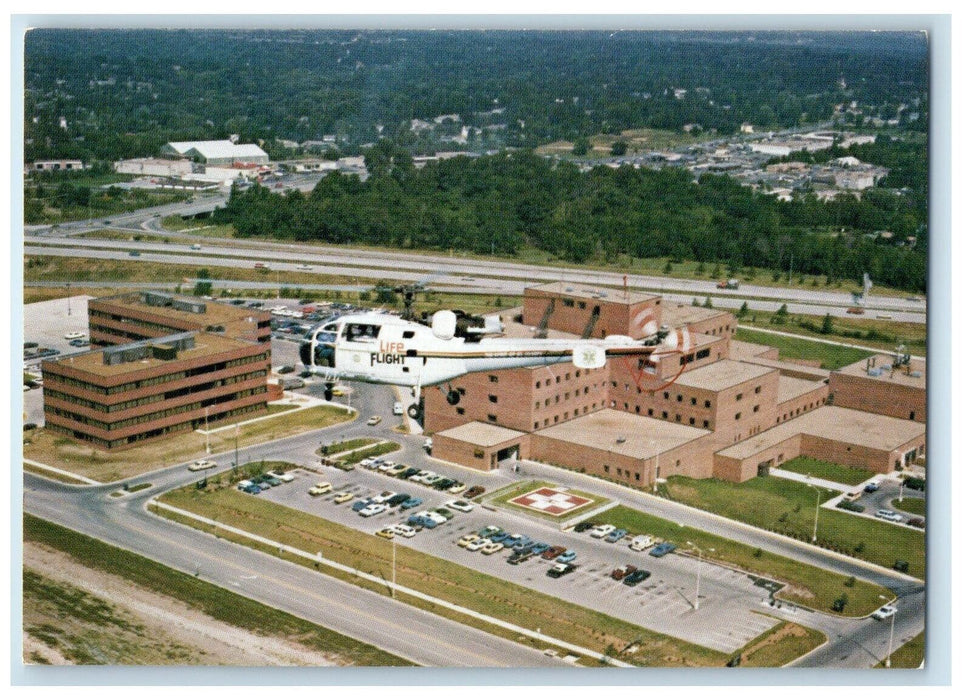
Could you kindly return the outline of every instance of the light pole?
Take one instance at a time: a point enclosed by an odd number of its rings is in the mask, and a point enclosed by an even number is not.
[[[701,549],[691,541],[688,541],[687,544],[695,549],[698,553],[699,560],[698,562],[696,578],[696,588],[694,606],[696,612],[699,608],[700,584],[700,575],[703,558]],[[712,548],[708,548],[708,551],[716,551]]]
[[[820,500],[821,492],[819,488],[814,486],[810,484],[805,484],[815,490],[817,494],[816,501],[812,542],[815,543],[817,540],[817,533],[818,515],[820,504]]]
[[[890,669],[891,665],[891,658],[894,636],[894,620],[897,610],[893,604],[893,612],[891,617],[890,636],[888,647],[888,651],[887,656],[885,662],[885,667]]]
[[[903,498],[904,487],[905,483],[903,479],[900,483],[900,489],[899,494],[898,501],[901,505]]]
[[[391,594],[392,598],[395,598],[396,586],[396,542],[392,537],[392,583]]]
[[[206,453],[209,455],[211,451],[210,446],[209,438],[208,417],[208,407],[205,406],[205,431],[206,449]]]

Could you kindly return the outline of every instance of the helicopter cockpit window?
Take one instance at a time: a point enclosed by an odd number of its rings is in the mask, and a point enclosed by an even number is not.
[[[317,334],[317,341],[323,343],[334,343],[336,339],[336,333],[332,332],[322,331]]]
[[[376,340],[381,326],[366,324],[348,324],[345,330],[345,340],[355,342],[372,342]]]

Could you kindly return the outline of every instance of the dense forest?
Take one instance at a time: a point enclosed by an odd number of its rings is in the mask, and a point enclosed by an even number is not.
[[[924,213],[912,199],[884,191],[866,197],[842,196],[831,202],[818,202],[813,195],[786,203],[746,188],[727,176],[705,175],[696,183],[685,169],[659,170],[598,167],[584,173],[571,163],[543,159],[526,150],[471,159],[464,157],[430,163],[420,170],[414,168],[409,154],[384,140],[365,154],[371,176],[366,180],[335,172],[324,178],[308,196],[298,192],[279,194],[260,186],[232,191],[227,207],[218,211],[219,220],[232,223],[241,237],[269,236],[304,241],[366,244],[512,255],[523,246],[532,246],[572,262],[615,259],[620,253],[638,257],[670,256],[675,259],[726,263],[733,272],[751,266],[857,280],[866,272],[877,282],[919,292],[926,285],[926,244],[922,234],[914,247],[905,245],[906,238],[924,232]],[[885,228],[896,234],[891,240],[875,240],[870,234]]]
[[[764,129],[825,123],[839,104],[858,105],[859,117],[900,118],[912,112],[921,115],[914,127],[923,129],[927,119],[927,44],[922,32],[423,31],[90,30],[37,29],[25,37],[25,159],[73,157],[104,160],[155,155],[165,141],[220,138],[236,132],[245,141],[263,141],[270,152],[282,138],[300,142],[333,134],[347,152],[382,136],[406,146],[418,142],[410,121],[454,114],[480,131],[479,141],[458,146],[533,147],[547,142],[644,127],[678,130],[690,123],[728,135],[746,121]]]

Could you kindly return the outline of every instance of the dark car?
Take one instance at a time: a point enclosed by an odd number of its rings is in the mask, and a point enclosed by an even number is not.
[[[278,368],[277,373],[280,374],[286,374],[294,372],[294,367],[290,365],[285,365]]]
[[[369,499],[361,499],[352,504],[352,511],[359,512],[368,506],[370,503]]]
[[[389,507],[394,507],[402,504],[410,498],[410,494],[400,493],[392,497],[387,500],[386,503]]]
[[[507,531],[503,531],[490,536],[489,539],[493,542],[499,542],[506,545],[505,542],[511,535]]]
[[[875,492],[879,490],[879,485],[874,482],[870,482],[864,487],[863,491],[866,493],[871,493]]]
[[[635,586],[647,579],[651,575],[649,571],[641,569],[638,569],[628,574],[623,578],[622,583],[629,586]]]
[[[559,578],[572,572],[577,568],[576,565],[566,563],[562,564],[555,564],[552,568],[547,571],[546,576],[554,578]]]
[[[846,499],[842,499],[836,506],[840,509],[847,510],[860,513],[865,511],[865,506]]]
[[[676,549],[676,545],[670,542],[664,542],[657,545],[649,551],[649,555],[658,558],[665,556]]]
[[[437,490],[445,490],[449,488],[455,484],[455,480],[448,478],[442,478],[431,485]]]
[[[913,527],[923,529],[925,528],[925,523],[924,519],[918,517],[914,517],[907,521],[907,525]]]
[[[482,486],[471,486],[463,495],[463,497],[469,499],[474,498],[481,495],[485,492],[485,488]]]
[[[537,542],[531,546],[531,550],[533,554],[537,556],[541,555],[547,551],[551,547],[547,543],[541,542]]]
[[[418,467],[409,467],[397,475],[398,478],[403,479],[407,479],[421,471]]]
[[[623,579],[627,576],[637,571],[637,567],[633,565],[624,565],[613,570],[610,575],[612,579],[619,581]]]
[[[574,525],[574,532],[578,533],[582,533],[592,528],[596,527],[597,523],[587,522],[582,522]]]
[[[418,506],[422,504],[422,499],[418,498],[409,498],[401,504],[401,510],[407,510]]]
[[[519,564],[535,556],[535,555],[529,548],[525,548],[514,552],[508,557],[508,563],[514,565]]]

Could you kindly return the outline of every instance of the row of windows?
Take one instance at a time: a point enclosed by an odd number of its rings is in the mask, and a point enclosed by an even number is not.
[[[96,402],[49,389],[45,390],[45,396],[57,398],[104,413],[118,412],[192,393],[202,392],[215,388],[267,376],[267,370],[258,370],[248,373],[229,377],[199,385],[193,385],[177,390],[130,400],[110,405]]]
[[[268,361],[270,356],[267,352],[248,356],[233,360],[195,367],[183,371],[158,376],[110,387],[99,386],[92,383],[58,375],[54,372],[49,373],[53,378],[70,386],[74,386],[92,392],[107,395],[122,393],[140,388],[173,382],[179,380],[252,363]]]
[[[589,411],[593,411],[597,409],[597,403],[591,403],[590,409],[586,404],[582,409],[576,408],[573,411],[573,416],[577,417],[582,414],[587,415]],[[553,415],[553,423],[556,424],[561,420],[569,420],[569,412],[564,412],[563,415]],[[534,429],[537,430],[543,426],[540,421],[534,421]],[[544,421],[543,427],[547,427],[552,424],[552,420],[549,419]]]
[[[800,408],[792,410],[776,418],[776,422],[777,424],[783,421],[786,421],[799,415],[804,412],[807,412],[824,404],[827,401],[823,398],[815,401],[815,402],[807,404]]]
[[[89,316],[91,320],[91,329],[93,329],[93,319],[100,318],[118,323],[127,324],[133,324],[140,327],[154,331],[159,335],[167,335],[188,329],[175,326],[168,324],[155,322],[113,314],[97,310],[89,310]],[[116,332],[111,328],[103,328],[107,332]]]
[[[552,378],[550,377],[543,381],[546,386],[550,386],[553,381],[556,385],[562,381],[562,377],[560,375]],[[570,381],[572,378],[572,372],[566,372],[564,376],[564,381]],[[574,379],[580,378],[582,374],[582,370],[579,369],[574,372]],[[535,388],[540,390],[542,383],[540,380],[535,382]],[[585,369],[584,373],[586,376],[592,371],[589,369]]]
[[[266,386],[242,391],[170,408],[110,423],[99,420],[63,409],[46,406],[46,412],[107,431],[117,430],[134,425],[151,422],[179,414],[197,410],[204,407],[229,402],[257,394],[266,393]]]
[[[702,428],[711,430],[711,421],[702,419]],[[669,415],[668,411],[661,411],[660,417],[665,420],[669,420]],[[695,426],[697,420],[693,417],[688,417],[688,422],[690,426]],[[647,408],[647,415],[650,417],[655,417],[655,413],[653,408]],[[682,418],[681,414],[675,414],[674,417],[675,422],[681,422]],[[641,407],[639,405],[635,405],[635,413],[640,415],[641,411]],[[629,405],[626,403],[623,404],[625,412],[629,410]],[[614,403],[612,401],[612,407],[614,407]]]
[[[575,397],[580,397],[582,394],[582,389],[577,389],[573,392]],[[552,400],[550,396],[544,400],[544,406],[546,407],[550,405]],[[560,393],[554,397],[554,403],[557,404],[562,400]],[[564,397],[564,401],[570,400],[571,396],[571,392],[565,392]],[[536,400],[535,405],[536,410],[541,408],[541,402]],[[590,391],[590,387],[584,387],[583,394],[587,395]]]

